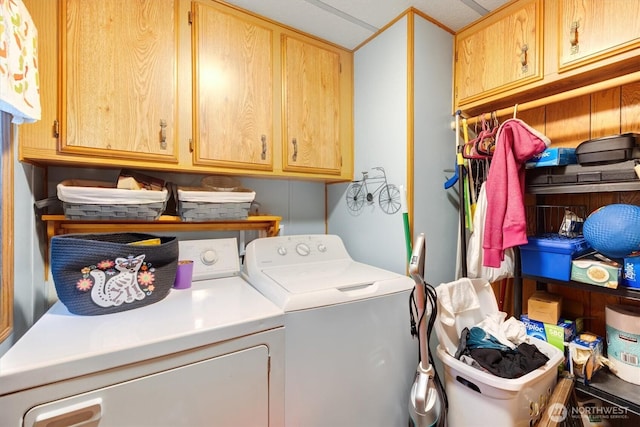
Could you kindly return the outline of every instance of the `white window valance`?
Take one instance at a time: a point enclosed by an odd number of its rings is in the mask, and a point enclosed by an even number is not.
[[[33,122],[40,119],[41,115],[37,51],[37,30],[27,9],[22,0],[0,0],[0,109],[13,115],[12,122],[17,124]]]

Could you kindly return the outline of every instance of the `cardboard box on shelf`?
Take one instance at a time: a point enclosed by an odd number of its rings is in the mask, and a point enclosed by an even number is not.
[[[614,261],[605,261],[596,257],[594,254],[589,254],[579,257],[572,261],[571,274],[571,280],[584,283],[610,288],[616,289],[621,279],[621,265]]]
[[[555,325],[560,318],[562,309],[562,297],[545,291],[537,291],[528,298],[528,315],[529,319]]]

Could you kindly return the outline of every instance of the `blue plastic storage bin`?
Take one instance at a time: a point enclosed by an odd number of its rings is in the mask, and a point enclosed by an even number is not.
[[[528,237],[528,244],[520,246],[521,262],[522,275],[529,275],[564,281],[569,281],[571,274],[571,262],[573,258],[583,254],[591,249],[584,237],[570,238],[555,234],[536,237]]]

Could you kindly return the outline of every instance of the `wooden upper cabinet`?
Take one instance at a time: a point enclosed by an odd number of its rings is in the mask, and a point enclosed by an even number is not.
[[[341,174],[340,113],[340,76],[341,70],[340,55],[337,51],[289,36],[282,35],[282,49],[284,53],[284,120],[285,144],[283,166],[284,171],[317,172],[335,174]]]
[[[194,2],[192,7],[193,77],[193,110],[194,164],[200,164],[257,170],[273,170],[273,67],[272,30],[260,24],[258,20],[212,3],[204,4]]]
[[[62,2],[61,19],[65,20],[61,27],[61,74],[62,100],[59,149],[63,152],[102,157],[117,157],[130,159],[177,162],[176,124],[177,118],[177,0],[106,1],[102,0],[66,0]]]
[[[523,0],[506,7],[458,33],[455,39],[455,80],[454,89],[456,106],[472,102],[542,79],[543,75],[542,59],[543,7],[542,0]]]
[[[42,37],[39,46],[41,80],[42,121],[26,126],[19,134],[19,160],[40,165],[108,166],[112,164],[124,167],[173,172],[240,174],[263,177],[289,177],[337,182],[353,180],[353,52],[234,6],[214,0],[25,0]]]
[[[640,0],[564,0],[558,2],[559,6],[560,25],[559,34],[559,70],[563,71],[600,60],[635,48],[640,47]]]

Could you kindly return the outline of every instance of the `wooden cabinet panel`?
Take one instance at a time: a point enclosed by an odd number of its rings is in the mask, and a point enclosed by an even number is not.
[[[556,103],[546,106],[546,136],[550,138],[554,147],[575,147],[581,142],[590,139],[590,110],[591,100],[589,94],[570,100]]]
[[[640,132],[640,81],[632,84],[626,85],[621,88],[620,123],[620,133]]]
[[[611,89],[598,92],[591,96],[591,114],[590,137],[591,139],[620,134],[621,114],[621,90],[619,86]]]
[[[175,137],[176,130],[177,0],[106,1],[102,0],[67,0],[62,3],[62,17],[65,21],[61,41],[62,51],[61,70],[62,102],[60,151],[70,153],[79,153],[104,157],[138,157],[173,162],[177,161]]]
[[[18,134],[19,140],[19,159],[23,157],[23,150],[26,145],[39,152],[49,151],[55,153],[57,146],[57,137],[55,133],[54,124],[58,117],[58,47],[57,43],[58,35],[57,19],[58,13],[57,3],[52,1],[24,0],[24,4],[28,9],[38,31],[38,70],[41,107],[41,120],[20,126]]]
[[[340,55],[335,51],[285,35],[282,40],[283,44],[284,59],[285,123],[286,134],[283,170],[318,172],[340,174],[341,166],[340,125],[340,74],[341,70]]]
[[[455,97],[456,105],[468,103],[490,95],[542,79],[543,74],[542,63],[542,0],[524,0],[513,4],[473,26],[463,30],[456,36],[455,47]]]
[[[559,70],[563,71],[603,59],[629,50],[640,46],[640,0],[564,0],[559,2],[560,25],[559,34]]]
[[[212,5],[193,3],[193,32],[194,54],[193,91],[194,163],[243,168],[272,170],[273,166],[273,71],[272,30],[260,25],[256,20],[231,13]]]

